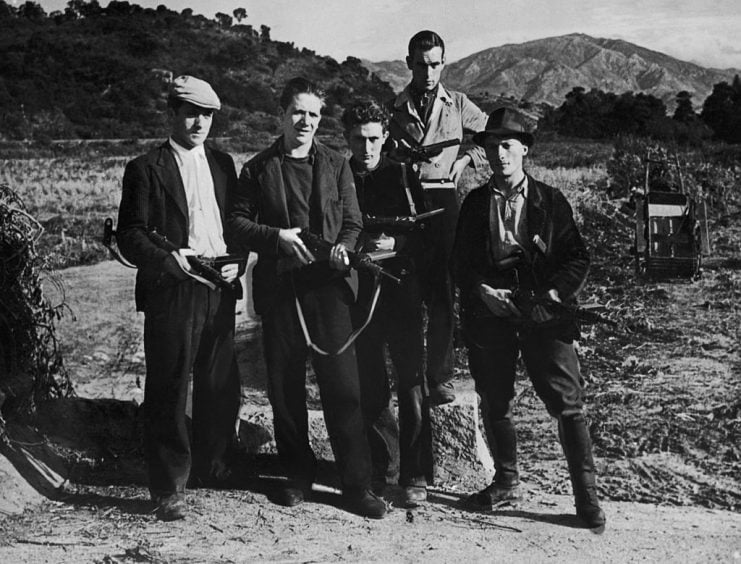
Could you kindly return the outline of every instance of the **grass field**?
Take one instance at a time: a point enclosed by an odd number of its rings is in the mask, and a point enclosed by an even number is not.
[[[39,245],[41,253],[46,256],[50,267],[59,268],[94,263],[107,257],[107,252],[100,242],[103,220],[107,217],[116,217],[124,168],[130,157],[100,156],[91,155],[75,157],[53,158],[1,159],[0,184],[6,184],[21,196],[29,212],[41,222],[45,229]],[[601,196],[608,179],[604,163],[573,167],[558,166],[546,167],[535,162],[528,168],[534,176],[550,184],[561,188],[575,207],[579,217],[579,210]],[[464,178],[461,191],[463,193],[484,182],[489,172],[474,173],[471,169]],[[254,153],[237,153],[233,155],[238,170]],[[541,157],[546,162],[553,162],[554,158],[546,154]]]

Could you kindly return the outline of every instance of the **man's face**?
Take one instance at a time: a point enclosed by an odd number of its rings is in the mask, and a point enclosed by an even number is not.
[[[311,143],[318,127],[321,117],[322,102],[318,97],[312,94],[302,93],[294,97],[291,103],[285,111],[283,115],[282,130],[287,149],[303,146]]]
[[[188,149],[191,149],[204,143],[210,131],[212,123],[214,110],[200,107],[188,102],[184,102],[175,110],[170,109],[169,113],[171,122],[171,134],[173,139],[180,145]]]
[[[412,83],[416,90],[421,91],[431,91],[438,85],[445,62],[445,57],[441,47],[434,47],[426,51],[415,50],[412,56],[407,56],[406,60],[408,68],[412,71]]]
[[[389,134],[379,122],[371,122],[357,125],[345,133],[355,163],[367,170],[375,168],[378,164],[380,160],[382,147]]]
[[[528,152],[528,146],[525,145],[518,139],[510,137],[500,137],[489,134],[484,143],[484,147],[487,158],[494,173],[506,177],[511,176],[522,170],[524,157]]]

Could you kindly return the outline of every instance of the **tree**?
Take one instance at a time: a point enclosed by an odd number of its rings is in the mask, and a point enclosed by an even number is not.
[[[215,17],[221,28],[227,29],[231,26],[233,22],[233,18],[227,14],[220,12],[215,13]]]
[[[674,120],[684,124],[690,124],[696,121],[698,118],[693,108],[691,99],[692,95],[686,91],[682,91],[677,94],[676,99],[677,103],[673,117]]]
[[[727,82],[722,82],[715,85],[712,92],[704,102],[701,118],[713,131],[718,139],[731,143],[741,143],[741,81],[737,74],[730,86]]]
[[[46,13],[42,7],[34,2],[28,1],[18,7],[18,16],[33,22],[42,22],[46,17]]]
[[[15,17],[15,10],[12,5],[7,4],[4,0],[0,0],[0,21],[7,20]]]
[[[235,19],[236,19],[239,24],[242,20],[247,18],[247,13],[245,8],[240,7],[233,10],[233,15]]]

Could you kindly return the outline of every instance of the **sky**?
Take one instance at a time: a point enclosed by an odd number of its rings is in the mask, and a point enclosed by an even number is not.
[[[219,11],[231,15],[235,8],[245,8],[249,17],[244,22],[258,28],[262,25],[270,26],[272,39],[293,42],[299,48],[305,47],[341,61],[350,55],[373,61],[404,59],[409,38],[420,29],[431,29],[439,33],[446,42],[447,60],[451,62],[490,47],[573,33],[583,33],[595,37],[622,39],[676,58],[709,67],[741,69],[741,0],[370,0],[128,0],[145,7],[155,7],[161,3],[178,12],[187,7],[210,18]],[[36,0],[47,12],[64,9],[68,0]],[[10,4],[19,5],[24,0],[9,0]],[[98,0],[102,6],[106,6],[109,0]]]

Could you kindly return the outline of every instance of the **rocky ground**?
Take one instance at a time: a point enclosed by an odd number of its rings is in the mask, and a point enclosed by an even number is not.
[[[516,401],[526,498],[521,504],[475,514],[459,508],[458,499],[491,478],[480,471],[458,480],[448,475],[433,486],[430,503],[412,512],[400,508],[398,490],[389,490],[390,513],[384,521],[368,521],[341,508],[332,466],[327,462],[311,502],[290,510],[269,501],[275,465],[266,436],[242,460],[241,482],[232,490],[191,490],[192,514],[184,521],[165,525],[154,518],[145,488],[134,415],[142,384],[141,321],[132,310],[133,273],[112,262],[60,271],[71,312],[60,324],[60,337],[79,398],[43,406],[32,426],[13,425],[13,444],[0,455],[0,510],[7,514],[0,522],[0,560],[4,562],[46,562],[453,561],[642,561],[741,562],[741,363],[739,357],[739,213],[715,224],[715,253],[699,281],[671,283],[637,281],[625,256],[626,240],[600,240],[598,221],[591,242],[614,250],[597,260],[584,299],[606,304],[606,315],[617,324],[588,326],[580,343],[592,431],[608,525],[601,536],[580,528],[574,516],[567,475],[553,425],[524,378]],[[243,403],[248,410],[267,413],[258,329],[239,334],[240,365],[243,369]],[[474,395],[461,350],[456,384],[463,396]],[[613,221],[625,221],[616,209]]]

